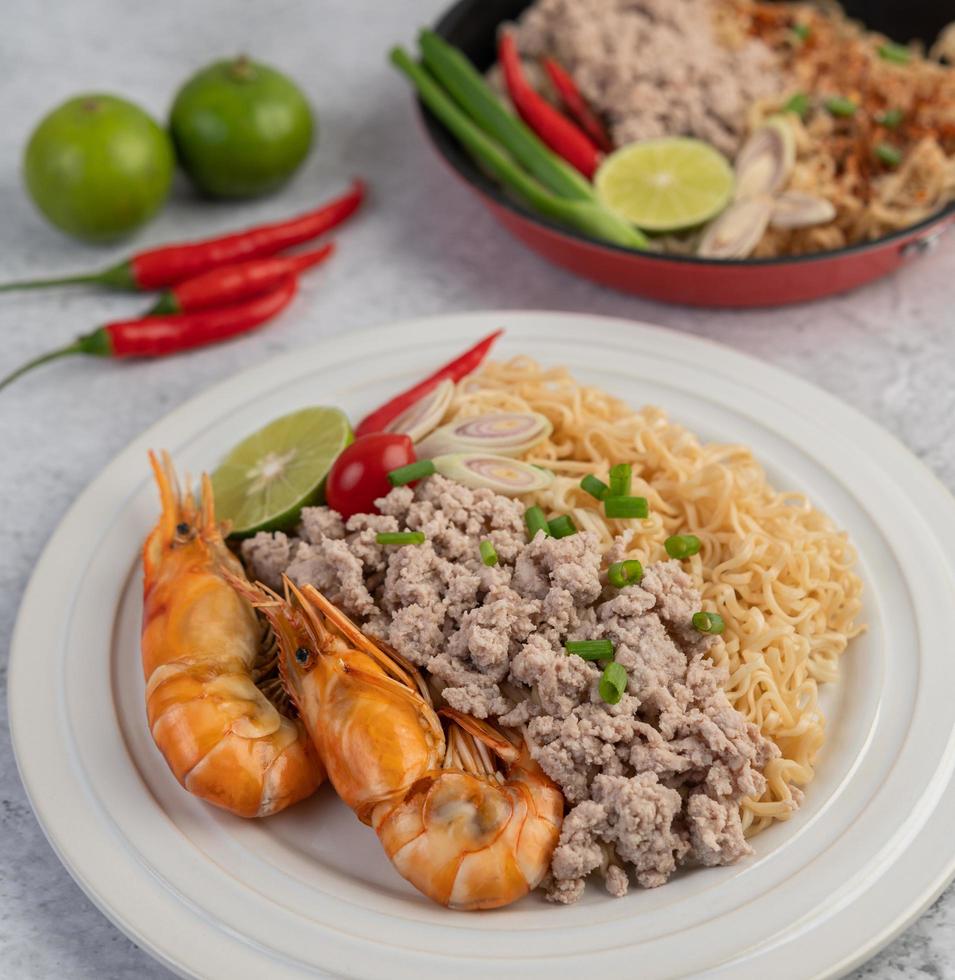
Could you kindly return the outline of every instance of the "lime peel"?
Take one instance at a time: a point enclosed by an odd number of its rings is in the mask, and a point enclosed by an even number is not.
[[[309,407],[278,418],[247,437],[232,449],[212,475],[218,518],[229,522],[234,536],[245,537],[264,530],[281,530],[295,524],[303,507],[321,502],[325,479],[336,458],[354,438],[347,418],[339,409],[326,407]]]
[[[701,225],[722,211],[733,198],[735,180],[732,167],[727,159],[708,143],[693,138],[668,137],[638,141],[620,148],[606,158],[595,175],[595,191],[604,205],[643,230],[654,232],[673,232]]]

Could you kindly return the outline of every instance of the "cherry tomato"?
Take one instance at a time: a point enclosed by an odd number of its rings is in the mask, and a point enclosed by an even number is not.
[[[375,433],[359,437],[338,456],[328,475],[325,495],[327,504],[346,519],[354,514],[377,512],[373,501],[386,495],[392,488],[387,476],[390,471],[416,461],[413,443],[410,437],[403,434]]]

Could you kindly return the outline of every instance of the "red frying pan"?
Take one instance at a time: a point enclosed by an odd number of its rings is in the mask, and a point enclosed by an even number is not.
[[[934,245],[955,221],[955,204],[919,224],[868,243],[806,256],[728,261],[639,253],[597,241],[537,216],[505,195],[477,166],[441,124],[419,103],[424,127],[434,147],[456,175],[476,191],[497,219],[514,235],[549,260],[577,274],[625,291],[661,301],[708,307],[752,307],[785,305],[843,292],[893,272]],[[435,30],[469,56],[482,71],[494,61],[496,31],[500,23],[517,17],[530,0],[461,0],[440,19]],[[955,17],[934,0],[849,0],[843,7],[870,27],[904,42],[920,35],[930,42],[947,21]]]

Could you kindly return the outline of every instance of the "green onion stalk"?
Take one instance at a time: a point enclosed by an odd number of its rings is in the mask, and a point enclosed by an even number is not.
[[[495,178],[538,214],[569,226],[592,237],[621,246],[641,250],[649,246],[645,235],[622,218],[591,201],[566,199],[557,196],[520,168],[508,154],[461,110],[440,86],[432,75],[400,48],[394,48],[390,56],[392,63],[409,78],[424,103],[460,142],[473,158]]]

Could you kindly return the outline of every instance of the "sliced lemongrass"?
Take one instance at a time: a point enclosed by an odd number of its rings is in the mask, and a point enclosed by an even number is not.
[[[716,259],[742,259],[750,256],[763,237],[773,214],[774,202],[769,195],[738,200],[708,227],[698,247],[697,254],[702,257]]]
[[[447,478],[473,488],[486,488],[506,496],[516,496],[548,488],[553,480],[553,475],[550,471],[504,456],[481,453],[459,453],[439,456],[432,460],[438,473]]]
[[[387,426],[384,431],[407,434],[414,442],[418,442],[439,426],[453,397],[455,385],[450,379],[443,379],[435,388],[413,404]]]
[[[772,215],[770,223],[774,227],[784,229],[804,228],[833,221],[837,212],[830,200],[800,191],[787,191],[774,198]]]
[[[549,419],[539,413],[497,412],[474,417],[457,420],[434,431],[415,448],[419,455],[432,457],[452,453],[481,451],[503,456],[520,456],[541,443],[551,434],[553,427]]]
[[[776,194],[787,185],[795,165],[796,145],[795,134],[789,122],[783,117],[773,117],[756,129],[740,150],[735,162],[736,186],[736,199],[741,200],[758,196]]]

